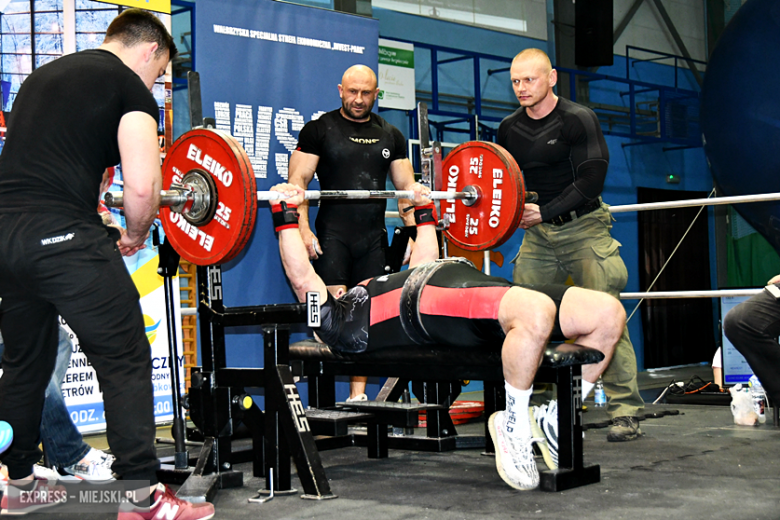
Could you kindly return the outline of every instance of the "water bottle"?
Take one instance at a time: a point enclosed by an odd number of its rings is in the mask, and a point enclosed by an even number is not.
[[[602,379],[599,377],[596,383],[594,391],[594,398],[596,407],[605,407],[607,403],[607,400]]]
[[[766,422],[765,409],[765,395],[762,384],[756,376],[752,375],[749,380],[750,391],[754,409],[759,418],[759,423],[763,424]]]

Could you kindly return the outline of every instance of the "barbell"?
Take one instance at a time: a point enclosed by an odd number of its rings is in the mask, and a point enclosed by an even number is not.
[[[248,157],[239,143],[228,133],[220,130],[200,128],[185,133],[171,147],[164,160],[160,215],[165,234],[174,249],[186,260],[197,265],[211,265],[224,263],[235,257],[246,245],[254,227],[258,201],[278,200],[285,197],[277,192],[257,191],[254,173]],[[444,232],[449,240],[466,250],[477,251],[496,247],[504,243],[515,231],[521,220],[525,203],[537,201],[537,194],[525,191],[521,171],[510,154],[495,143],[474,141],[461,144],[450,152],[443,162],[443,184],[447,191],[433,191],[428,198],[440,201],[441,218],[446,222]],[[304,197],[309,200],[336,199],[384,199],[413,198],[413,191],[372,190],[307,190]],[[123,207],[123,192],[108,192],[104,201],[108,207]]]

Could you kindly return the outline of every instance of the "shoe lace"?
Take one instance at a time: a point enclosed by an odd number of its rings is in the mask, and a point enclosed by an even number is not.
[[[613,423],[618,426],[624,427],[631,428],[635,427],[636,420],[632,417],[624,416],[616,417],[613,419]]]
[[[174,505],[187,506],[188,502],[182,499],[179,499],[167,485],[161,484],[164,489],[163,495],[159,498],[158,502],[163,502],[163,501],[171,503]]]
[[[104,467],[110,469],[115,459],[113,456],[105,453],[102,453],[97,460],[93,461],[94,465]]]
[[[541,428],[543,419],[545,418],[548,412],[548,404],[544,404],[540,406],[534,406],[533,409],[534,411],[533,418]]]
[[[512,454],[514,455],[513,459],[520,465],[525,466],[534,462],[534,457],[532,445],[535,442],[543,442],[547,439],[538,438],[519,439],[509,435],[507,435],[506,439]]]

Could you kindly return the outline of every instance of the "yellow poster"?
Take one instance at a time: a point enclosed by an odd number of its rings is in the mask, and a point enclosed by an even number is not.
[[[171,0],[97,0],[101,2],[132,7],[139,8],[162,13],[170,14],[171,10]]]

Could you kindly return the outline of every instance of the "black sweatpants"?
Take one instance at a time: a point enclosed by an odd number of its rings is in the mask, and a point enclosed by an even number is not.
[[[61,315],[78,336],[81,346],[95,370],[103,393],[108,442],[116,459],[112,469],[126,480],[147,480],[154,485],[159,464],[154,447],[154,425],[150,345],[146,337],[138,293],[115,244],[118,235],[101,224],[96,216],[94,220],[73,218],[51,213],[25,213],[21,214],[0,214],[0,329],[6,344],[2,361],[4,373],[0,381],[0,419],[9,422],[14,430],[14,443],[2,456],[13,480],[32,474],[32,466],[40,457],[38,442],[45,389],[51,376],[57,353],[58,331],[57,315]]]
[[[780,301],[763,291],[748,300],[740,304],[727,313],[723,325],[725,335],[745,358],[751,368],[762,384],[769,398],[775,403],[780,403],[780,346],[777,339],[780,334]]]

